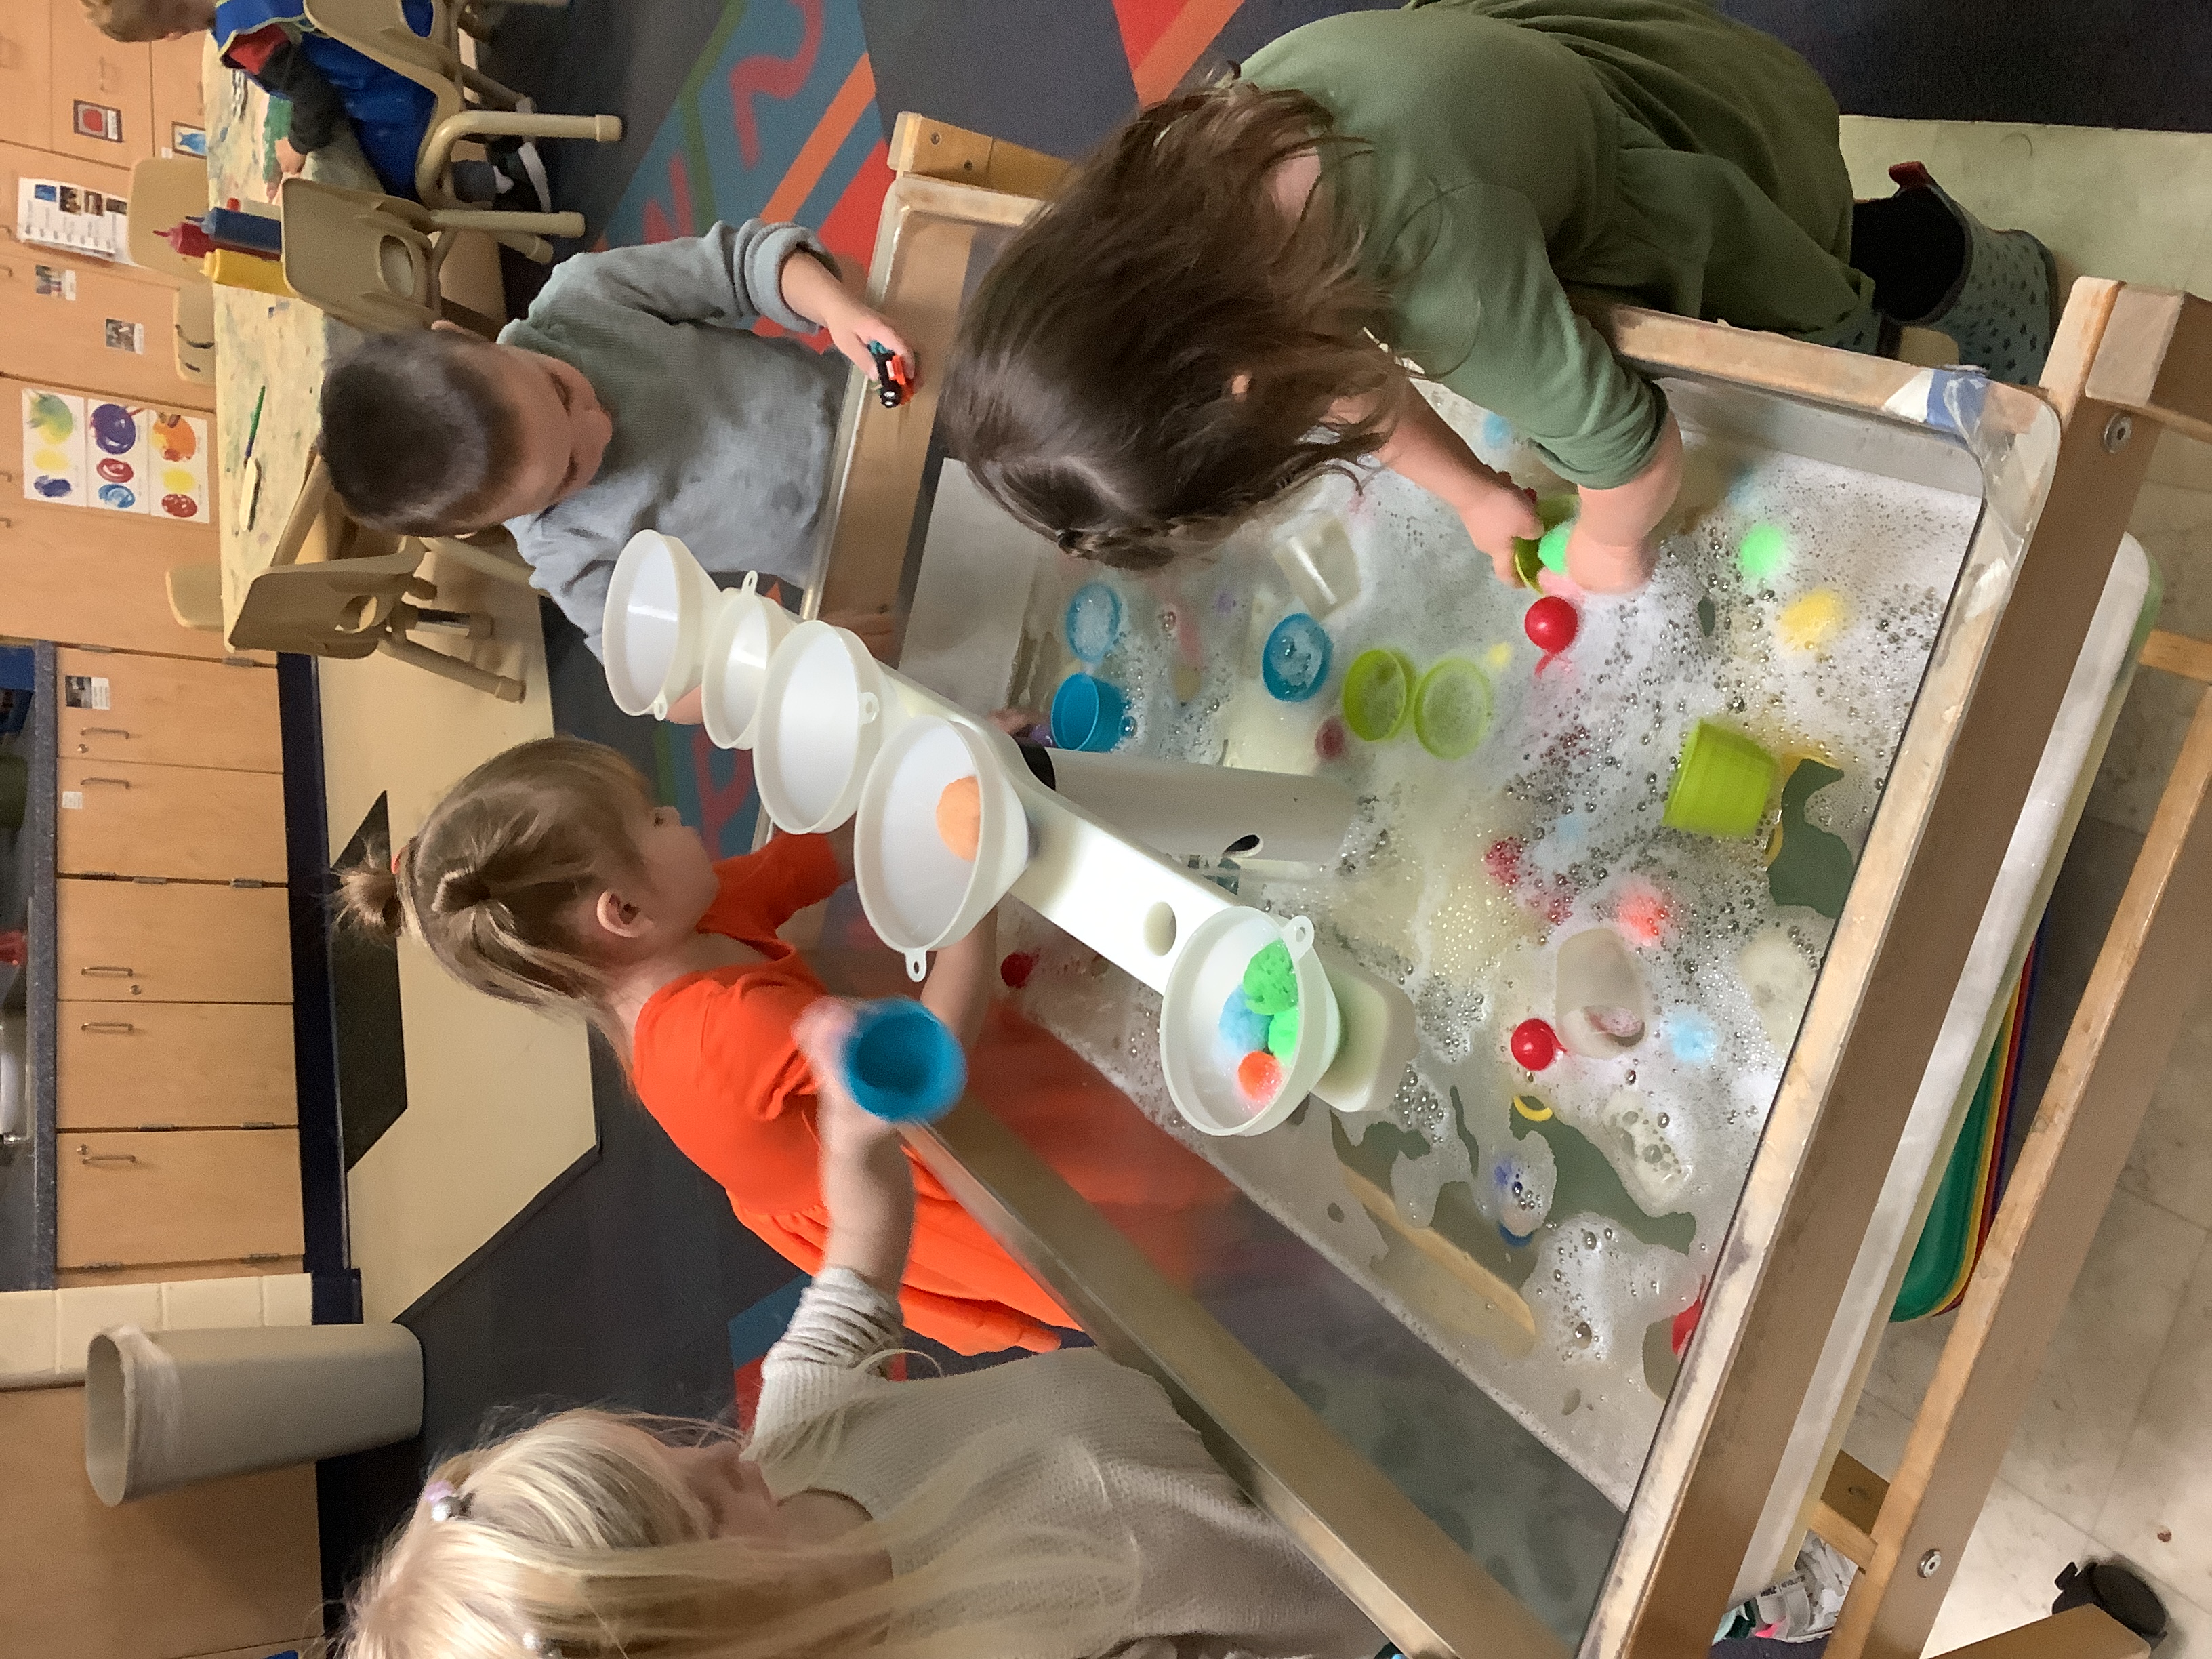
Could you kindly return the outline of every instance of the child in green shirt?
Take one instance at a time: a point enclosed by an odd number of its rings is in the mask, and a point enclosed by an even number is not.
[[[1450,502],[1477,545],[1510,580],[1512,539],[1540,533],[1528,496],[1482,464],[1413,392],[1400,359],[1511,422],[1582,494],[1567,568],[1586,590],[1621,592],[1642,584],[1680,477],[1681,441],[1659,389],[1613,355],[1567,302],[1567,284],[1674,313],[1869,351],[1902,323],[1942,328],[2001,379],[2032,379],[2050,346],[2056,289],[2047,251],[2026,233],[1990,233],[1913,168],[1892,198],[1855,205],[1838,145],[1837,107],[1813,70],[1783,46],[1695,0],[1418,0],[1401,12],[1341,15],[1291,33],[1255,56],[1235,82],[1141,111],[1007,248],[969,307],[941,410],[951,449],[1002,505],[1071,550],[1142,568],[1202,544],[1314,474],[1373,456]]]

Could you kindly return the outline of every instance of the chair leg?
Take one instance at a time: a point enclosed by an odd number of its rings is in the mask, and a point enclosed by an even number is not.
[[[501,701],[517,703],[524,699],[525,689],[521,681],[484,670],[409,639],[389,635],[379,642],[379,649],[396,659],[477,690],[488,692]]]
[[[519,559],[453,538],[431,538],[431,545],[441,556],[490,578],[534,591],[531,578],[531,567]]]
[[[441,186],[449,167],[453,145],[460,139],[501,136],[541,138],[579,138],[601,143],[619,143],[624,129],[620,117],[531,113],[474,109],[451,115],[431,129],[417,155],[416,170],[416,191],[427,205],[448,199]]]
[[[483,612],[439,609],[422,609],[415,612],[416,618],[410,628],[433,628],[458,634],[471,641],[491,637],[495,630],[494,618]]]

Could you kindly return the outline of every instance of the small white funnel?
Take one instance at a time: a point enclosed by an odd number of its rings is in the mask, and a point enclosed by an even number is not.
[[[1334,779],[1054,749],[1049,758],[1056,792],[1158,853],[1324,864],[1334,860],[1349,828],[1356,803],[1351,791]]]
[[[900,700],[888,693],[882,673],[862,642],[848,631],[816,620],[797,625],[777,649],[769,665],[754,740],[754,777],[763,806],[777,827],[789,833],[824,833],[850,819],[887,728],[904,718]]]
[[[910,978],[920,981],[927,971],[927,955],[964,937],[1013,884],[1030,857],[1030,826],[1006,767],[1021,763],[1010,739],[936,716],[921,716],[908,721],[885,740],[865,781],[856,813],[854,860],[860,897],[871,925],[884,943],[904,953]],[[939,806],[948,787],[972,779],[976,786],[975,856],[963,858],[939,831]]]
[[[1188,1122],[1205,1133],[1224,1136],[1259,1134],[1289,1117],[1334,1060],[1342,1036],[1340,1014],[1328,975],[1314,949],[1312,924],[1302,915],[1283,922],[1249,907],[1232,906],[1209,918],[1189,933],[1170,969],[1162,999],[1159,1027],[1163,1072],[1172,1101]],[[1242,986],[1248,964],[1267,946],[1279,941],[1288,949],[1296,971],[1299,1031],[1295,1048],[1280,1064],[1281,1083],[1271,1099],[1254,1101],[1237,1080],[1239,1060],[1223,1030],[1224,1006]]]
[[[757,738],[769,666],[776,649],[798,624],[795,617],[781,605],[757,593],[758,574],[748,572],[738,589],[723,593],[706,636],[702,686],[703,721],[711,741],[722,748],[750,749]]]
[[[624,714],[665,719],[668,708],[700,684],[707,630],[720,596],[714,580],[680,540],[653,531],[641,531],[625,546],[611,576],[602,625],[602,653],[606,678],[612,698]]]

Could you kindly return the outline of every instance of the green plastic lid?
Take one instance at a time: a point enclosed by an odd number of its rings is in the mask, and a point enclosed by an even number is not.
[[[1414,696],[1413,719],[1418,739],[1428,751],[1442,759],[1458,759],[1474,751],[1486,735],[1492,712],[1492,695],[1488,679],[1473,661],[1456,657],[1441,659],[1421,678]]]
[[[1365,742],[1382,742],[1396,736],[1404,727],[1413,702],[1415,672],[1410,659],[1401,651],[1388,647],[1370,649],[1357,655],[1348,668],[1341,693],[1346,726]]]

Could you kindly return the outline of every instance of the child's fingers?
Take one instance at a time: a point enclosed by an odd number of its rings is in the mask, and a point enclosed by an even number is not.
[[[794,1043],[814,1067],[817,1090],[842,1091],[841,1066],[842,1048],[854,1022],[854,1012],[846,1002],[833,997],[822,997],[805,1009],[793,1025]]]

